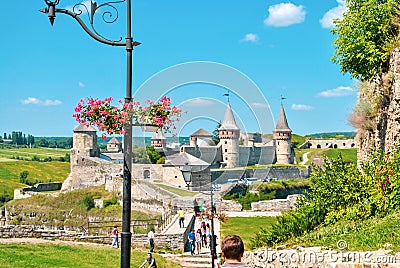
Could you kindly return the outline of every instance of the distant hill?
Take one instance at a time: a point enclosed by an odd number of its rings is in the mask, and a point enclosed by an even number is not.
[[[306,135],[305,137],[323,138],[354,138],[356,134],[356,132],[328,132],[324,133],[318,133]]]

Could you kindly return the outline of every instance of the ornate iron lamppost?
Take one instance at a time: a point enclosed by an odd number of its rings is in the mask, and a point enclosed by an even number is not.
[[[132,100],[132,52],[134,47],[141,44],[133,40],[131,33],[131,0],[116,0],[112,2],[107,2],[99,5],[94,1],[90,1],[90,8],[82,3],[76,4],[71,11],[66,9],[58,9],[57,6],[61,0],[44,0],[48,7],[39,10],[48,15],[51,25],[53,25],[56,17],[56,13],[61,13],[66,14],[74,18],[89,35],[97,41],[112,46],[125,46],[127,54],[127,63],[126,90],[125,103],[130,103]],[[131,179],[132,157],[132,120],[127,120],[124,127],[125,131],[124,136],[123,192],[123,206],[122,221],[121,244],[121,268],[130,268],[131,250],[131,239],[132,235],[130,231],[131,207]],[[118,18],[118,11],[114,4],[122,3],[126,2],[126,35],[125,42],[122,42],[122,37],[118,40],[110,40],[105,38],[98,33],[94,26],[94,18],[96,14],[101,13],[101,17],[105,23],[114,23]],[[84,23],[80,16],[87,13],[90,24],[90,28]],[[133,126],[140,126],[139,122],[135,122]],[[107,11],[100,11],[101,8],[108,8]]]

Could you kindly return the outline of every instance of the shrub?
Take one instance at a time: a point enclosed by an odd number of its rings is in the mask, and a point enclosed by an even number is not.
[[[112,199],[108,200],[104,200],[103,203],[104,208],[109,206],[118,204],[118,200],[116,196],[115,195]]]
[[[86,208],[86,210],[89,210],[95,207],[94,200],[92,196],[88,195],[87,195],[82,199],[81,203],[82,207]]]
[[[335,159],[330,160],[326,158],[323,167],[315,167],[310,177],[311,185],[309,194],[297,203],[297,209],[289,212],[277,218],[277,223],[273,225],[271,230],[261,230],[252,241],[252,246],[257,247],[265,245],[271,245],[285,241],[293,237],[299,237],[311,231],[321,225],[332,225],[341,220],[356,221],[362,221],[370,217],[380,217],[386,215],[400,206],[400,152],[397,148],[390,156],[380,152],[374,153],[368,161],[364,163],[361,171],[353,164],[347,164],[340,155]]]

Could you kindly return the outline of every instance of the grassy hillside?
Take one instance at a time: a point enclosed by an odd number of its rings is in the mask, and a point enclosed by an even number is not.
[[[309,151],[307,165],[311,164],[312,159],[315,157],[321,156],[322,157],[337,158],[338,155],[341,154],[343,159],[347,162],[352,163],[356,163],[357,161],[357,149],[296,149],[295,154],[296,152],[296,159],[297,163],[300,163],[303,159],[303,155]]]
[[[39,268],[50,267],[58,268],[65,267],[78,267],[95,268],[99,267],[106,268],[115,268],[120,267],[120,250],[112,249],[108,247],[77,245],[36,244],[0,244],[0,267],[6,268],[23,267],[35,267]],[[136,250],[132,250],[131,257],[131,267],[139,267],[147,257],[147,253]],[[157,263],[157,267],[164,268],[170,268],[181,267],[179,264],[168,261],[158,254],[154,254]]]
[[[13,200],[7,203],[7,208],[16,216],[9,224],[30,224],[39,225],[43,222],[50,222],[55,226],[62,226],[71,228],[75,228],[87,225],[88,218],[96,219],[96,221],[120,221],[122,217],[122,208],[118,203],[102,208],[94,208],[94,199],[112,200],[115,193],[106,191],[103,186],[98,186],[56,195],[36,195],[26,199]],[[139,219],[144,220],[155,219],[159,215],[135,211],[132,211],[132,219]],[[95,230],[97,231],[108,232],[113,223],[105,223],[97,227],[103,227]],[[40,214],[35,217],[26,217],[24,216],[39,212],[40,210]]]
[[[27,185],[20,183],[20,173],[24,171],[28,171],[29,173],[28,178],[32,180],[37,180],[43,182],[63,182],[68,175],[70,171],[69,163],[63,162],[44,162],[22,161],[14,161],[0,162],[0,194],[3,192],[13,193],[13,190],[17,188],[26,187]]]
[[[70,172],[70,167],[69,162],[64,162],[56,161],[62,159],[65,161],[70,158],[65,155],[69,153],[69,150],[62,149],[40,148],[19,148],[3,146],[0,146],[0,207],[4,201],[5,202],[13,198],[14,189],[28,186],[20,182],[20,174],[26,170],[28,173],[27,179],[32,182],[63,182]]]
[[[261,228],[268,229],[276,222],[276,217],[236,217],[234,218],[229,218],[226,224],[221,224],[221,235],[220,239],[222,240],[226,235],[232,234],[239,235],[242,239],[245,245],[246,250],[251,250],[250,241],[256,231],[257,233]]]

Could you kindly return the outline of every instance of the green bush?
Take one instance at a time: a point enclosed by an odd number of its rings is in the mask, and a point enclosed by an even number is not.
[[[400,206],[400,152],[397,148],[390,156],[378,151],[370,157],[369,161],[365,162],[361,171],[353,164],[347,164],[340,155],[335,159],[325,159],[323,167],[315,167],[310,178],[312,183],[308,194],[297,203],[297,209],[278,217],[271,230],[261,230],[252,240],[252,246],[256,247],[281,243],[295,237],[301,236],[323,225],[332,225],[340,221],[361,222],[368,218],[374,217],[379,218],[388,214]]]
[[[118,200],[116,196],[113,196],[115,197],[111,197],[113,198],[109,200],[104,200],[103,203],[104,208],[108,207],[109,206],[118,204]]]
[[[81,202],[82,207],[86,208],[86,210],[89,210],[95,207],[94,198],[92,196],[88,195],[84,196],[84,197]]]

